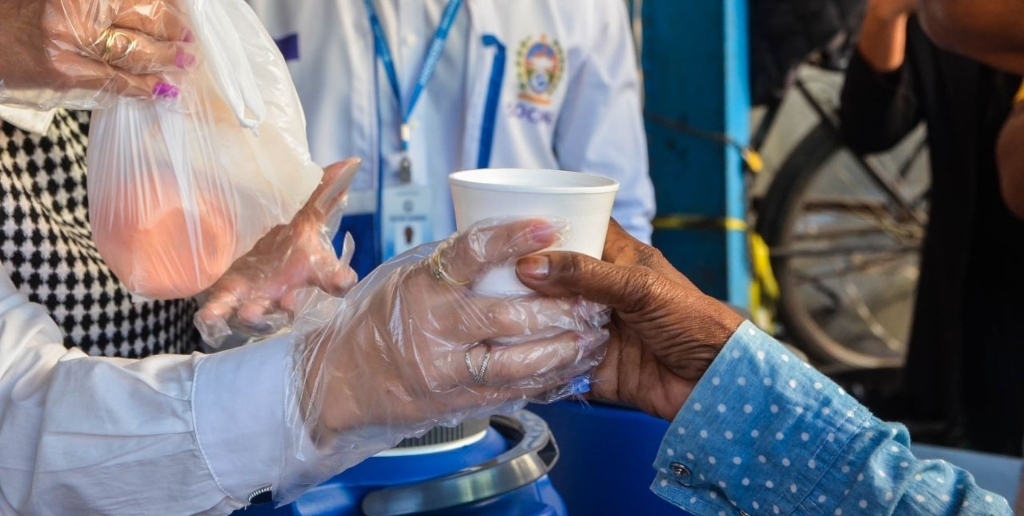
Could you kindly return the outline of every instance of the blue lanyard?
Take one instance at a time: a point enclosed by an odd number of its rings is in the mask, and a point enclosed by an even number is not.
[[[379,20],[372,0],[364,0],[369,19],[374,36],[376,52],[385,68],[389,82],[402,112],[402,121],[400,129],[401,149],[404,153],[408,151],[411,133],[409,122],[415,106],[419,98],[433,74],[437,64],[442,54],[451,27],[464,0],[449,0],[423,64],[413,91],[408,103],[403,108],[401,95],[393,59],[385,34]]]

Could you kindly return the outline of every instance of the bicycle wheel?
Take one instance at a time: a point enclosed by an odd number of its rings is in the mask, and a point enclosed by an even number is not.
[[[927,217],[926,197],[929,179],[923,131],[915,132],[887,157],[872,161],[872,168],[864,167],[842,144],[835,128],[825,121],[810,132],[787,158],[766,194],[757,227],[771,249],[772,264],[780,287],[779,318],[790,339],[808,354],[825,363],[860,368],[900,367],[905,357],[919,267],[919,252]]]

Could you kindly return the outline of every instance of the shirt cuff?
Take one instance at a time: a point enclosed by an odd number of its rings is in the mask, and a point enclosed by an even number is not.
[[[195,427],[199,448],[219,486],[232,498],[246,502],[255,491],[270,486],[276,491],[286,462],[284,455],[285,440],[291,436],[286,423],[287,395],[294,390],[288,388],[293,366],[293,340],[289,334],[239,348],[201,357],[196,369],[193,397]]]
[[[696,514],[717,514],[721,511],[732,512],[737,508],[752,513],[791,513],[807,501],[812,490],[821,483],[829,469],[836,466],[848,443],[873,416],[837,385],[802,361],[750,322],[745,322],[729,340],[681,409],[663,441],[654,466],[658,473],[651,490],[667,500]]]

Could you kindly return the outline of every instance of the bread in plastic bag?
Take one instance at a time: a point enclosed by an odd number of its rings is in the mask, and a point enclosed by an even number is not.
[[[306,141],[304,116],[283,57],[250,8],[241,0],[183,0],[193,27],[197,63],[171,76],[178,87],[177,98],[160,100],[118,99],[93,112],[88,153],[88,188],[90,221],[96,247],[113,272],[133,293],[146,298],[161,299],[189,297],[206,289],[273,227],[291,220],[319,183],[322,171],[311,159]]]

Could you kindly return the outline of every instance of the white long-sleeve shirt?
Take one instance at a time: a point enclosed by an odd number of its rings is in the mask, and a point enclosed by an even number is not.
[[[620,184],[612,216],[641,241],[650,241],[656,202],[649,172],[636,61],[627,14],[621,0],[476,0],[465,2],[457,15],[436,69],[410,117],[412,181],[433,191],[433,239],[444,239],[456,229],[447,175],[453,171],[477,168],[541,168],[590,172],[616,179]],[[362,157],[363,165],[352,186],[346,216],[376,212],[376,189],[398,184],[401,110],[374,49],[374,39],[364,2],[357,0],[330,0],[311,2],[247,0],[276,40],[288,43],[284,52],[306,115],[310,147],[314,160],[325,165],[352,156]],[[405,106],[410,96],[448,0],[373,0],[387,40]],[[554,80],[530,86],[528,77],[546,67]],[[531,47],[554,51],[558,59],[527,58]]]
[[[137,360],[91,357],[62,345],[62,333],[43,308],[18,293],[6,274],[0,274],[0,514],[224,514],[242,506],[251,493],[268,484],[276,487],[286,466],[286,442],[293,436],[286,422],[293,343],[288,336],[213,355],[166,355]]]

